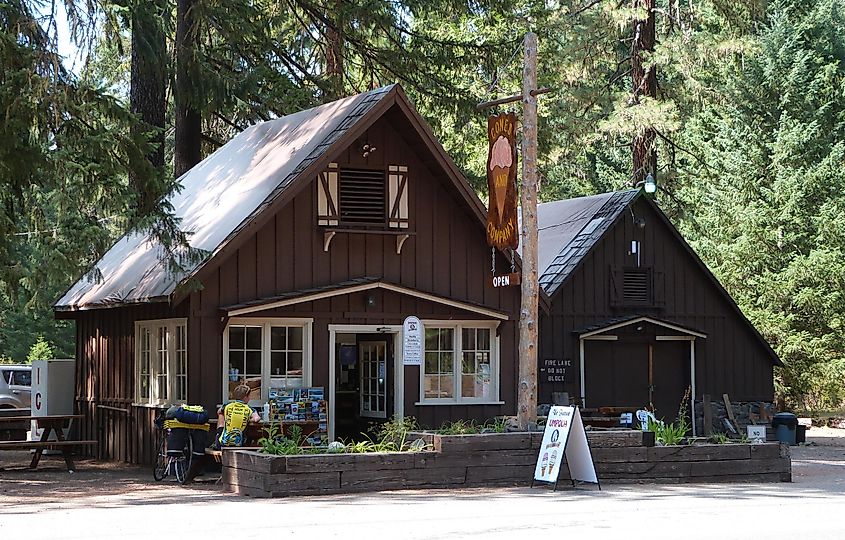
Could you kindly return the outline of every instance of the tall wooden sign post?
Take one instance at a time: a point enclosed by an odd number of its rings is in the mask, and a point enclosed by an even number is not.
[[[527,429],[536,422],[537,398],[537,384],[538,298],[539,294],[537,248],[538,240],[537,203],[537,98],[535,93],[537,89],[537,35],[530,31],[524,38],[524,57],[522,99],[523,105],[523,174],[521,194],[522,224],[522,273],[518,360],[519,371],[517,420],[520,429]]]
[[[524,38],[524,61],[522,94],[498,99],[479,104],[479,110],[521,100],[523,105],[522,176],[521,201],[522,217],[522,275],[513,274],[492,277],[492,287],[521,284],[521,302],[519,326],[517,419],[520,429],[527,429],[536,422],[537,394],[537,347],[539,290],[537,253],[538,235],[537,212],[537,96],[550,91],[546,88],[537,89],[537,35],[530,32]],[[514,148],[512,159],[508,159],[502,141],[500,150],[496,148],[502,126],[507,126],[508,114],[490,118],[488,129],[491,145],[488,160],[488,178],[490,185],[490,203],[488,213],[488,243],[495,248],[516,248],[518,238],[511,237],[507,209],[510,202],[515,200],[510,198],[497,180],[504,177],[503,165],[516,165],[516,153]]]

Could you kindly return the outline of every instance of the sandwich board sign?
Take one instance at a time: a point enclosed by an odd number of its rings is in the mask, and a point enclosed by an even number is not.
[[[578,408],[573,406],[552,406],[549,412],[536,463],[532,485],[536,482],[553,483],[556,490],[561,464],[565,461],[569,470],[571,480],[574,486],[576,482],[594,483],[601,489],[596,473],[584,427]]]

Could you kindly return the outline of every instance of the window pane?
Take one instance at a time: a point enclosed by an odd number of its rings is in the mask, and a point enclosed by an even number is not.
[[[484,328],[478,328],[477,331],[477,348],[480,350],[490,350],[490,329]]]
[[[289,327],[288,330],[288,350],[297,351],[303,351],[303,328],[299,327]]]
[[[446,353],[441,353],[440,362],[440,373],[452,373],[454,369],[453,364],[453,353],[450,352]]]
[[[244,349],[245,341],[245,328],[241,326],[233,326],[229,328],[229,349]]]
[[[287,328],[283,327],[271,327],[270,331],[271,333],[271,350],[276,351],[283,351],[287,349],[286,342]]]
[[[301,377],[303,374],[303,358],[302,353],[298,352],[288,352],[287,371],[287,375],[294,377]]]
[[[165,376],[157,376],[157,399],[166,401],[170,398],[168,396],[167,379],[166,374]]]
[[[440,398],[454,398],[454,375],[440,375]]]
[[[185,401],[187,398],[187,377],[177,377],[177,394],[176,398],[180,401]]]
[[[425,375],[424,382],[424,397],[427,398],[435,399],[440,397],[439,390],[439,376],[435,375]]]
[[[142,350],[141,354],[141,358],[140,373],[143,375],[148,375],[150,371],[150,352],[147,348],[147,350]]]
[[[440,329],[440,350],[452,350],[453,346],[453,329],[449,328]]]
[[[262,327],[246,327],[246,349],[251,350],[260,350],[262,347],[261,341]]]
[[[438,372],[438,352],[425,352],[425,373],[429,374],[433,374]]]
[[[13,380],[12,384],[22,386],[31,386],[31,372],[27,371],[17,371],[13,373]]]
[[[150,389],[149,387],[150,383],[150,379],[149,375],[142,375],[140,379],[140,397],[143,399],[149,399],[150,395]]]
[[[286,362],[286,353],[282,352],[272,352],[271,355],[271,373],[270,371],[272,377],[283,377],[287,371]]]
[[[176,328],[176,357],[175,362],[176,392],[175,399],[178,401],[187,401],[187,348],[186,325],[178,325]]]
[[[476,334],[475,329],[466,329],[466,328],[462,330],[462,346],[464,350],[475,349],[476,338]]]
[[[230,376],[234,376],[240,374],[245,374],[244,352],[240,351],[230,351],[229,356],[229,362]],[[232,369],[237,370],[237,374],[232,372]]]
[[[439,329],[435,328],[426,328],[425,331],[425,350],[430,351],[438,350]]]
[[[261,351],[246,351],[246,364],[245,375],[261,375]]]
[[[462,369],[463,374],[474,374],[476,371],[475,354],[471,352],[464,352],[463,354]]]

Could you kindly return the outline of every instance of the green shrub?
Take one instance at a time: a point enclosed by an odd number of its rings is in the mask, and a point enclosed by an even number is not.
[[[36,360],[50,360],[55,358],[55,352],[53,348],[44,338],[45,337],[39,335],[35,343],[31,347],[27,357],[27,362],[31,363]]]

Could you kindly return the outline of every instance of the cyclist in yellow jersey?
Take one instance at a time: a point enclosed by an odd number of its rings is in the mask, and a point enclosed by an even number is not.
[[[249,422],[260,422],[260,415],[245,403],[251,389],[246,385],[239,385],[232,392],[233,400],[218,410],[218,435],[216,443],[220,446],[242,446],[244,442],[244,433]]]

